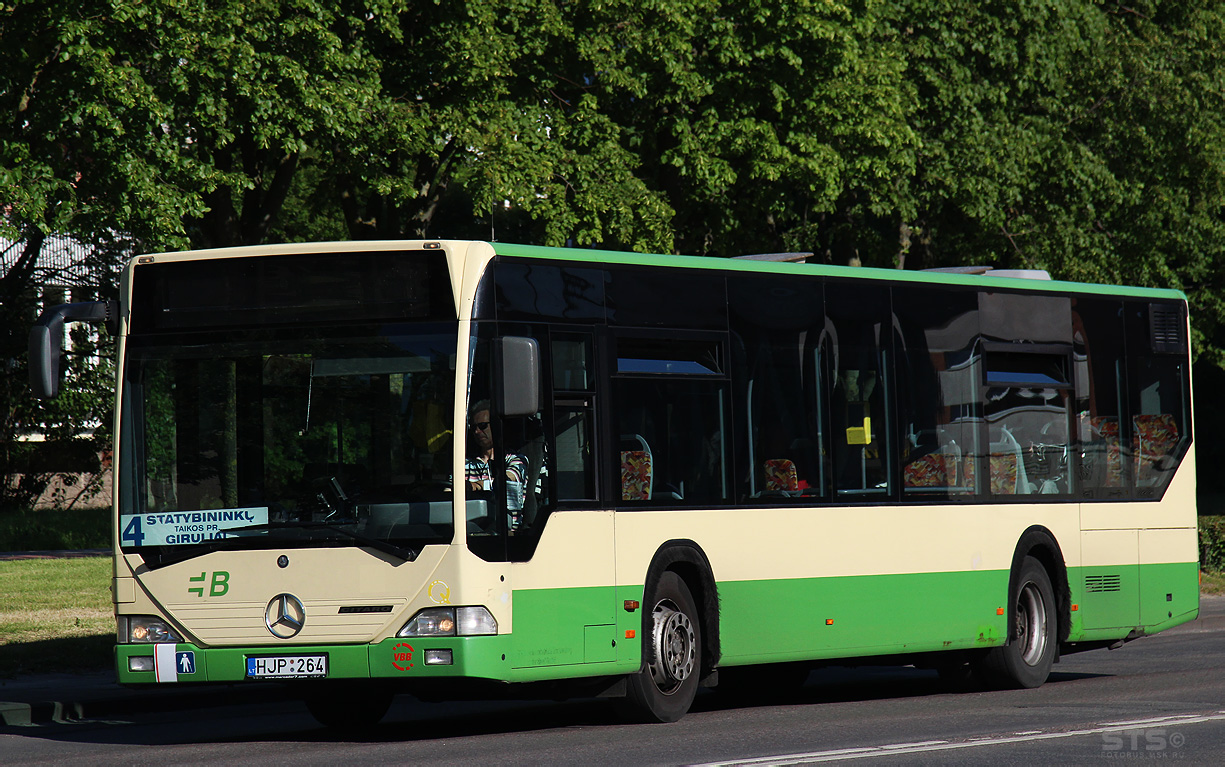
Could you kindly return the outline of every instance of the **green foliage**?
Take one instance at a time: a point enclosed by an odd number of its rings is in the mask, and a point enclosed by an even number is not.
[[[226,0],[208,5],[188,0],[8,0],[0,15],[0,229],[36,255],[47,232],[66,233],[101,247],[96,272],[109,291],[120,252],[327,238],[471,237],[724,255],[785,249],[814,251],[824,261],[911,269],[973,263],[1049,269],[1057,278],[1181,288],[1192,300],[1193,348],[1201,364],[1225,369],[1225,9],[1213,0],[978,2],[974,0],[656,0],[473,0],[464,3],[409,0]],[[25,256],[0,279],[0,302],[17,316],[28,306],[35,261]],[[0,358],[21,360],[20,332],[10,333]]]
[[[110,447],[115,377],[112,344],[105,334],[93,338],[84,325],[69,326],[68,347],[62,362],[63,388],[59,398],[43,402],[34,399],[28,389],[28,370],[23,356],[30,323],[27,314],[8,311],[8,307],[0,306],[8,319],[0,339],[0,353],[8,353],[13,360],[6,375],[0,379],[0,511],[29,506],[39,499],[57,477],[62,483],[83,476],[87,482],[83,492],[69,499],[62,492],[50,501],[70,506],[96,492],[101,479],[101,457]],[[19,441],[17,436],[39,433],[45,441]],[[10,352],[14,346],[22,352]]]
[[[1128,4],[1034,0],[1003,4],[950,0],[900,0],[890,4],[894,28],[907,52],[910,80],[918,91],[918,106],[911,120],[923,142],[916,174],[910,181],[916,218],[890,217],[918,231],[907,267],[982,262],[1017,268],[1047,268],[1058,278],[1182,288],[1192,299],[1194,348],[1222,366],[1223,260],[1225,161],[1222,100],[1225,48],[1221,44],[1225,17],[1219,3],[1201,1]],[[883,253],[866,259],[885,266]]]
[[[54,509],[38,510],[19,509],[0,515],[0,551],[86,550],[93,549],[109,549],[111,545],[111,508]]]
[[[1199,533],[1200,565],[1202,570],[1217,573],[1225,573],[1225,516],[1200,516],[1199,521]]]

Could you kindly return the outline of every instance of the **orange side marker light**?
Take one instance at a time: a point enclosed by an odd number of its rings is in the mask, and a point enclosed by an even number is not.
[[[625,631],[625,639],[634,639],[636,636],[636,630],[630,629]]]
[[[997,615],[1001,616],[1005,614],[1004,608],[1000,607],[1002,608],[997,608]]]

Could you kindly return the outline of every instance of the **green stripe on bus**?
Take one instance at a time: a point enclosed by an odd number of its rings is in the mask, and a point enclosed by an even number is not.
[[[1170,563],[1166,564],[1104,566],[1069,568],[1069,584],[1073,602],[1078,608],[1072,616],[1072,639],[1096,637],[1101,629],[1128,629],[1142,627],[1149,632],[1155,632],[1194,618],[1199,602],[1198,563]]]
[[[719,582],[722,666],[829,659],[991,647],[1004,642],[1009,571],[998,570]],[[179,682],[232,682],[244,680],[248,655],[328,654],[330,678],[385,678],[405,680],[460,677],[517,682],[630,673],[640,668],[644,602],[642,586],[516,590],[513,595],[515,632],[485,637],[390,638],[374,644],[203,648],[183,642],[175,649],[194,652],[195,672],[179,675]],[[1123,638],[1136,628],[1152,633],[1192,620],[1199,608],[1197,563],[1068,568],[1072,604],[1071,642]],[[117,674],[122,684],[154,683],[154,672],[129,672],[129,656],[153,656],[154,645],[117,645]],[[450,664],[426,665],[426,651],[450,650]],[[625,610],[626,600],[640,602],[639,609]]]
[[[1008,584],[1008,571],[980,571],[729,582],[718,584],[722,617],[721,641],[724,665],[974,648],[1001,644],[1006,632],[1005,617],[997,613],[1004,607]]]
[[[1101,284],[986,276],[816,264],[788,263],[712,257],[634,253],[588,249],[565,249],[492,242],[496,255],[585,263],[594,266],[605,264],[637,265],[763,273],[802,274],[838,279],[850,279],[945,285],[960,285],[979,288],[1004,288],[1055,293],[1080,293],[1126,297],[1186,300],[1185,294],[1179,290]]]

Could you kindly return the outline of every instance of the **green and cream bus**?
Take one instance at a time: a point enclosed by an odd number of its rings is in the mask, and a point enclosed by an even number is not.
[[[138,256],[124,270],[120,300],[48,309],[31,335],[31,381],[39,397],[54,396],[64,321],[107,321],[118,338],[113,586],[119,681],[128,685],[292,683],[324,724],[377,722],[398,690],[424,697],[606,695],[637,719],[672,722],[687,713],[698,687],[784,677],[821,664],[906,663],[1013,687],[1041,686],[1061,654],[1121,644],[1196,618],[1199,606],[1187,303],[1179,291],[1062,283],[1038,274],[981,270],[910,272],[749,259],[660,256],[463,241],[409,241],[282,245]]]

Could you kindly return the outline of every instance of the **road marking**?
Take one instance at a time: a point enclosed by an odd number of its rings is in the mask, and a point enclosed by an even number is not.
[[[1017,743],[1066,738],[1156,726],[1188,725],[1216,721],[1225,721],[1225,710],[1199,715],[1176,715],[1120,722],[1105,723],[1092,727],[1068,731],[1032,731],[951,741],[938,740],[867,747],[858,747],[703,763],[690,767],[778,767],[838,760],[893,756],[898,754],[940,751],[1010,743]]]

